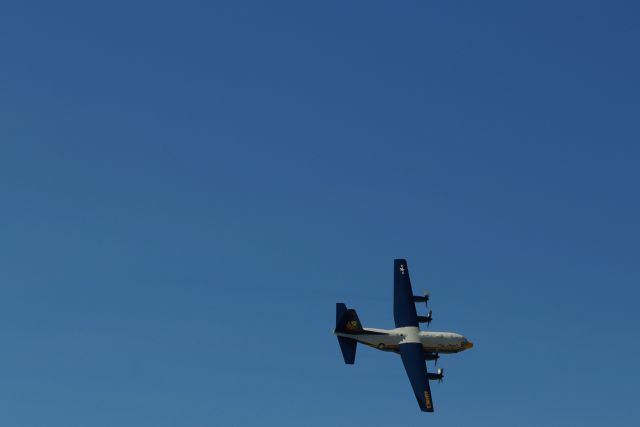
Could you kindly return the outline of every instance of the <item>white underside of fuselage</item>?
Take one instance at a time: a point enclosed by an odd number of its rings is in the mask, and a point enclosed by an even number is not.
[[[456,353],[466,349],[465,344],[466,340],[462,335],[448,332],[442,332],[420,331],[418,327],[402,327],[390,330],[371,328],[364,328],[363,332],[355,334],[336,332],[335,335],[354,339],[363,344],[385,351],[398,351],[400,345],[411,343],[421,343],[425,352],[442,353]]]

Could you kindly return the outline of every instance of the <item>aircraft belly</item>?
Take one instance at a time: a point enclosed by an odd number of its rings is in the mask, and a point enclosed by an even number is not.
[[[427,337],[421,337],[421,342],[425,351],[445,353],[452,353],[459,352],[460,350],[457,345],[453,344],[449,342],[443,341],[437,338]]]
[[[461,350],[448,347],[423,347],[423,348],[425,352],[438,353],[448,354],[451,353],[457,353]]]
[[[376,347],[380,347],[381,344],[385,346],[397,346],[399,341],[398,337],[387,335],[358,335],[358,341],[362,342],[362,343]]]

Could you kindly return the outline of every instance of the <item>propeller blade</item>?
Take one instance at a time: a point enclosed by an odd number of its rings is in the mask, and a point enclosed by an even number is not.
[[[429,294],[426,290],[422,292],[425,299],[425,308],[428,308],[429,298]]]

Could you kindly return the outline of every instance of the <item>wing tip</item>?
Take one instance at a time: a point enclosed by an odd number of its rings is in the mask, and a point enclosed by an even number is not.
[[[430,397],[424,396],[424,400],[421,396],[417,395],[416,394],[416,398],[421,411],[424,412],[434,412],[434,409],[433,404]]]

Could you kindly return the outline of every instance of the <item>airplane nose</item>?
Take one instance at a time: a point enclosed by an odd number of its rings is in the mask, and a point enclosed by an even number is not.
[[[474,345],[473,344],[471,341],[466,341],[468,342],[464,343],[464,349],[468,349],[473,348]]]

